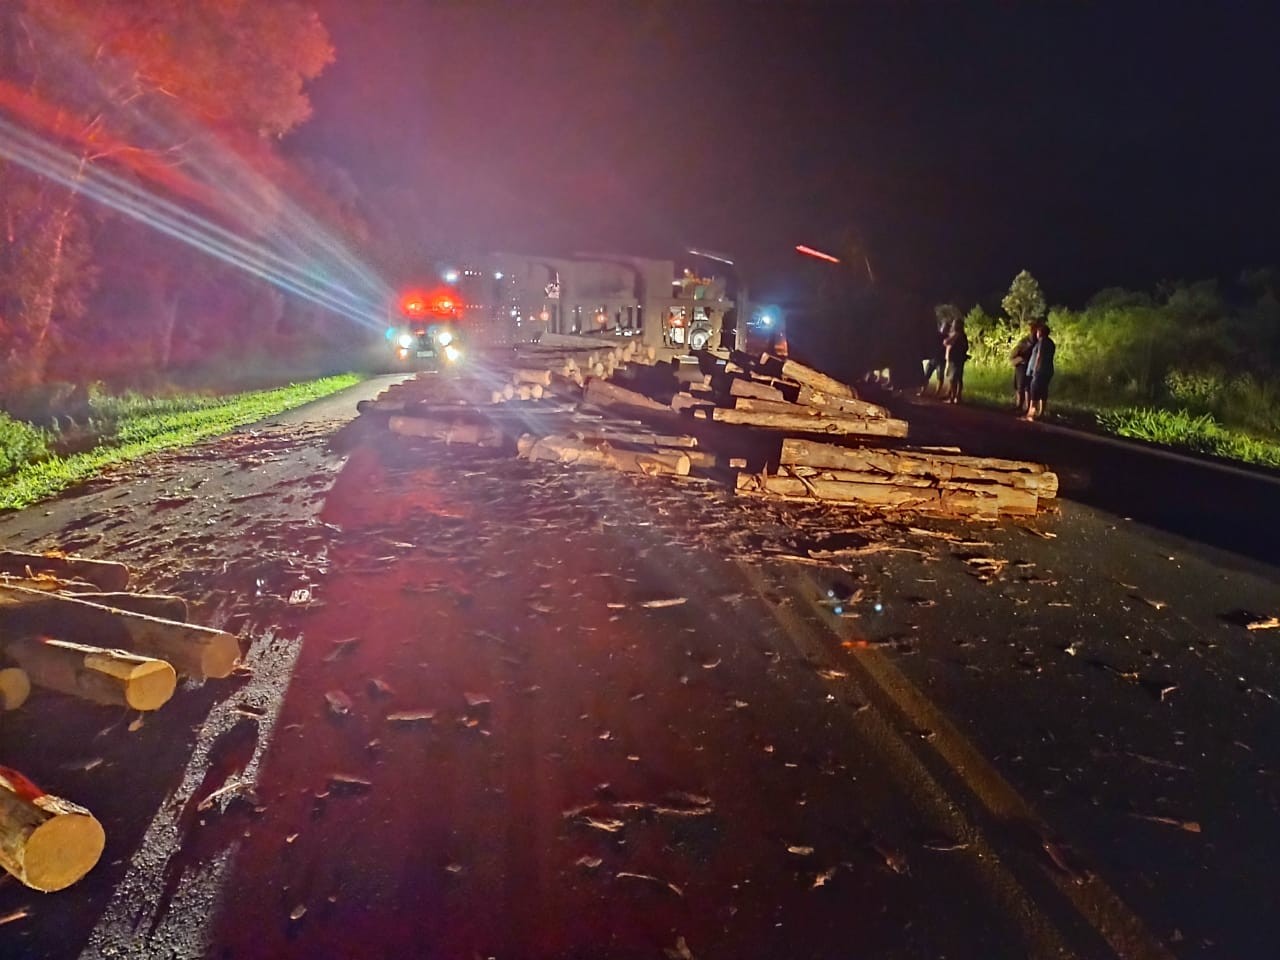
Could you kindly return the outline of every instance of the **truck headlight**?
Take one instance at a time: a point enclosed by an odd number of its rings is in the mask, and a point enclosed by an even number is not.
[[[440,332],[437,336],[437,341],[441,347],[448,347],[452,342],[454,338],[452,333],[448,330]]]
[[[444,347],[444,354],[448,362],[453,363],[457,362],[461,357],[461,351],[452,345],[449,345]]]
[[[409,333],[404,333],[399,337],[398,342],[400,347],[407,349],[413,344],[413,338]]]

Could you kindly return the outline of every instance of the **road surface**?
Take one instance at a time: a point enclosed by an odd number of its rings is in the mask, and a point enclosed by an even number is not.
[[[103,863],[73,890],[46,896],[0,881],[0,956],[20,958],[747,957],[1271,957],[1280,934],[1271,852],[1280,847],[1279,636],[1242,628],[1246,613],[1278,613],[1277,570],[1072,503],[1029,524],[890,523],[831,510],[738,502],[710,485],[636,481],[393,437],[368,422],[349,424],[356,400],[382,388],[376,382],[203,447],[154,457],[48,506],[0,519],[0,538],[12,547],[72,549],[134,563],[142,584],[199,599],[199,619],[240,631],[248,643],[247,667],[229,680],[184,687],[164,710],[144,718],[45,694],[0,721],[2,756],[47,788],[94,808],[109,833]],[[823,565],[805,561],[811,548],[839,554]]]

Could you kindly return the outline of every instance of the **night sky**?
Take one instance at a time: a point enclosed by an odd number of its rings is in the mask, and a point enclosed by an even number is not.
[[[1052,302],[1077,302],[1105,285],[1148,286],[1164,278],[1233,277],[1244,267],[1280,262],[1280,68],[1274,7],[1232,3],[910,3],[588,0],[385,0],[359,4],[320,0],[339,58],[313,89],[315,119],[295,137],[296,150],[329,155],[371,193],[412,206],[422,225],[421,243],[484,249],[603,249],[672,254],[691,244],[733,253],[762,284],[777,284],[795,265],[794,244],[835,245],[843,235],[862,237],[880,282],[930,300],[991,298],[1024,266],[1038,276]]]

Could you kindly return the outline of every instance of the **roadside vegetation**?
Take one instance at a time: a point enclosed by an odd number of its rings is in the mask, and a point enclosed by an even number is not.
[[[60,417],[44,428],[0,414],[0,509],[20,509],[54,495],[113,466],[161,450],[187,446],[328,395],[361,381],[359,374],[341,374],[270,389],[220,396],[182,395],[155,397],[127,394],[119,396],[90,396],[82,418]]]
[[[1096,294],[1083,308],[1047,307],[1036,283],[1025,271],[1015,281],[997,313],[975,305],[965,317],[972,355],[966,373],[966,397],[994,404],[1012,406],[1012,368],[1007,356],[1032,319],[1046,319],[1058,348],[1049,408],[1058,415],[1109,433],[1188,451],[1280,468],[1280,271],[1260,270],[1243,274],[1238,285],[1225,292],[1213,281],[1164,285],[1153,293],[1111,288]]]

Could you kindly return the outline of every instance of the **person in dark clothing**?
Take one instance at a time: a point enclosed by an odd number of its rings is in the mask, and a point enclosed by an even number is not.
[[[945,340],[946,349],[947,403],[958,403],[962,400],[965,363],[969,356],[969,344],[963,319],[959,319],[954,322],[950,335]]]
[[[1027,364],[1034,346],[1038,323],[1033,322],[1029,327],[1027,334],[1016,344],[1010,355],[1010,360],[1013,365],[1013,384],[1015,395],[1015,404],[1019,413],[1025,414],[1029,405],[1030,378],[1027,373]]]
[[[1036,331],[1036,340],[1027,363],[1027,375],[1029,379],[1029,406],[1022,419],[1030,421],[1045,415],[1047,405],[1050,382],[1053,376],[1056,345],[1050,335],[1049,326],[1040,323]]]
[[[946,360],[946,342],[951,333],[951,323],[945,320],[939,320],[936,334],[933,338],[931,346],[932,351],[927,361],[924,378],[924,385],[919,392],[922,396],[929,388],[935,372],[938,379],[937,391],[940,396],[944,392]]]

